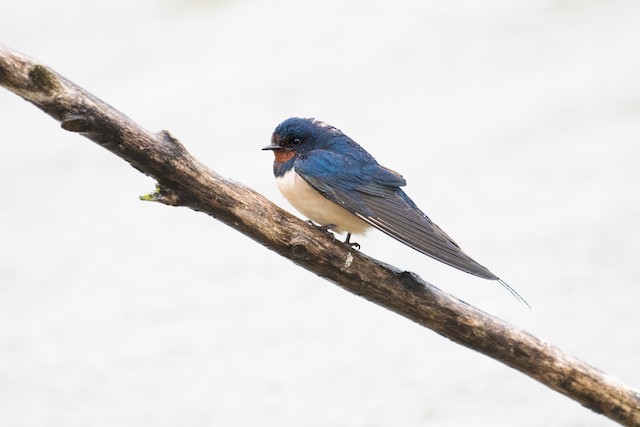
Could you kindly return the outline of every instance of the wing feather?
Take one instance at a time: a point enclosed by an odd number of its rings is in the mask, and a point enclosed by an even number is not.
[[[405,184],[404,179],[398,174],[375,163],[368,163],[355,168],[351,167],[342,169],[338,163],[341,159],[330,156],[325,158],[324,169],[308,163],[295,164],[296,170],[306,182],[328,199],[350,211],[374,227],[403,243],[424,254],[451,266],[480,277],[492,280],[499,279],[494,274],[465,254],[457,244],[422,212],[415,204],[399,187]],[[332,173],[331,169],[339,169],[340,173]],[[327,164],[333,164],[334,168],[327,168]],[[358,172],[345,173],[345,170]]]

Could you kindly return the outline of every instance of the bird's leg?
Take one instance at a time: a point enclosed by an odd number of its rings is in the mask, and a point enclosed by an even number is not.
[[[329,224],[322,226],[318,226],[319,229],[326,232],[330,232],[328,231],[336,227],[336,224]]]
[[[336,227],[336,224],[329,224],[321,226],[316,224],[312,221],[310,220],[306,220],[305,222],[324,232],[328,235],[331,236],[332,240],[335,241],[335,235],[331,232],[329,231],[333,228]]]
[[[358,249],[359,251],[360,247],[360,244],[355,242],[350,242],[351,234],[352,233],[347,233],[346,239],[345,239],[344,243],[348,245],[353,248],[354,247]]]

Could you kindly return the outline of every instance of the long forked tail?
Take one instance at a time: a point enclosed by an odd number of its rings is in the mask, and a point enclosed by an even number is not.
[[[530,309],[531,309],[531,307],[524,298],[505,282],[502,279],[498,278],[497,281],[506,289],[517,299],[521,301],[523,303]]]

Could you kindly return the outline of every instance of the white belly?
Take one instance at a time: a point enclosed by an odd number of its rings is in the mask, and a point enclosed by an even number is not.
[[[314,222],[322,226],[332,224],[337,225],[331,229],[338,233],[346,232],[356,234],[362,234],[371,226],[358,217],[337,204],[327,199],[314,189],[301,177],[292,169],[280,177],[276,177],[276,181],[280,191],[293,207]]]

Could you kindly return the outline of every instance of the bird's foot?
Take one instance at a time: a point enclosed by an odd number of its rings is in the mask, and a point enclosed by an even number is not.
[[[328,225],[318,226],[317,226],[319,229],[328,233],[329,233],[329,230],[336,227],[336,224],[326,224]]]
[[[334,242],[335,240],[335,235],[330,231],[331,229],[336,227],[336,225],[334,224],[329,224],[321,226],[316,224],[313,221],[309,220],[305,221],[305,222],[324,232],[329,236],[331,237]]]
[[[350,242],[351,233],[347,233],[347,236],[344,242],[346,244],[353,248],[355,248],[359,250],[361,246],[360,245],[359,243],[354,242]]]

